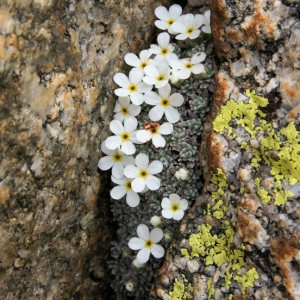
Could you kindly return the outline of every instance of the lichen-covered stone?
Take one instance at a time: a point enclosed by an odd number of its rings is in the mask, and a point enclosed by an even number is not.
[[[161,5],[163,1],[99,1],[89,0],[49,1],[37,0],[31,1],[5,0],[0,3],[0,212],[0,294],[8,299],[108,299],[110,278],[106,262],[109,255],[109,247],[112,234],[108,194],[108,180],[98,177],[97,164],[100,157],[99,145],[108,136],[108,127],[115,101],[112,76],[124,66],[123,56],[128,52],[137,53],[151,43],[154,17],[153,12],[155,6]]]
[[[184,273],[188,281],[193,283],[194,299],[299,299],[300,295],[299,284],[300,280],[299,263],[300,236],[299,217],[299,181],[298,174],[300,138],[299,115],[299,13],[300,7],[298,1],[264,1],[218,1],[210,0],[209,4],[211,9],[211,24],[216,54],[217,72],[215,78],[216,87],[210,113],[204,127],[199,155],[201,165],[204,170],[205,185],[195,204],[181,224],[179,235],[168,251],[161,273],[156,279],[152,289],[153,300],[157,288],[169,295],[173,289],[178,274]],[[176,264],[175,259],[180,251],[184,257],[194,261],[198,259],[200,267],[198,271],[194,273],[188,268]],[[160,283],[161,275],[170,285]],[[226,178],[226,187],[222,177]]]

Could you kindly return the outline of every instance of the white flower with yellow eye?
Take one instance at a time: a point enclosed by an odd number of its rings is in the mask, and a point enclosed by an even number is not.
[[[149,85],[155,85],[156,88],[160,88],[167,85],[168,83],[169,78],[170,74],[170,69],[168,64],[164,61],[162,61],[158,66],[150,65],[146,67],[145,68],[145,75],[143,79],[144,82]],[[145,92],[148,93],[149,91]]]
[[[116,102],[114,109],[114,114],[113,118],[122,122],[127,118],[131,116],[135,117],[136,116],[140,113],[141,109],[141,106],[133,104],[130,102],[130,98],[127,96],[125,97],[118,97],[118,99]]]
[[[177,33],[173,31],[171,27],[174,22],[178,19],[182,12],[182,8],[179,4],[175,4],[171,6],[170,6],[168,11],[166,7],[160,6],[155,9],[155,13],[156,17],[160,20],[156,20],[155,23],[156,27],[157,27],[162,30],[168,30],[168,32],[172,34]]]
[[[168,63],[171,59],[172,60],[178,59],[177,55],[173,52],[175,48],[171,43],[170,45],[170,37],[168,33],[164,32],[158,35],[157,39],[158,45],[153,43],[150,47],[150,51],[154,54],[156,55],[154,61],[155,61],[158,66],[162,60],[166,60]]]
[[[137,126],[138,123],[136,118],[132,117],[129,117],[124,120],[124,125],[118,120],[112,120],[110,123],[110,131],[116,135],[108,137],[105,141],[105,145],[108,149],[113,150],[114,150],[120,147],[121,151],[125,154],[130,155],[135,154],[136,150],[134,143],[135,143],[139,142],[136,140],[135,133]]]
[[[135,158],[135,165],[129,165],[125,167],[124,171],[124,175],[128,178],[133,179],[131,183],[132,190],[138,193],[143,192],[147,187],[151,190],[155,190],[159,189],[160,185],[160,179],[152,175],[160,173],[163,169],[163,165],[160,161],[156,160],[152,161],[149,165],[149,157],[143,153],[139,153]]]
[[[201,33],[200,28],[203,24],[204,18],[202,14],[192,15],[194,14],[187,14],[179,17],[175,23],[171,27],[175,32],[179,33],[175,38],[179,40],[192,39],[193,39],[197,38],[200,34]]]
[[[160,125],[160,124],[156,122],[152,123],[150,122],[146,122],[148,123],[144,124],[144,129],[142,130],[137,130],[136,135],[137,140],[142,143],[145,143],[152,139],[152,143],[156,148],[160,148],[165,146],[166,142],[162,135],[167,135],[172,133],[173,131],[173,126],[172,124],[167,122]]]
[[[137,228],[138,237],[132,237],[128,243],[129,248],[133,250],[139,250],[137,257],[137,261],[142,264],[146,263],[149,259],[151,253],[155,258],[162,258],[165,252],[162,246],[157,244],[163,237],[163,231],[159,228],[154,228],[149,232],[148,226],[144,224],[140,224]]]
[[[152,64],[153,64],[153,60],[151,59],[150,58],[152,54],[153,53],[149,50],[142,50],[139,55],[139,57],[133,53],[127,53],[124,58],[125,62],[129,65],[133,67],[137,68],[143,71],[144,73],[144,68],[149,65]]]
[[[134,158],[131,156],[126,155],[119,149],[111,150],[107,148],[104,141],[103,143],[102,141],[101,148],[102,152],[108,155],[103,157],[99,159],[98,165],[99,169],[103,170],[107,170],[111,168],[112,168],[112,175],[116,178],[120,178],[124,176],[124,167],[130,164],[134,164]]]
[[[173,60],[169,63],[172,70],[176,70],[175,72],[176,76],[180,79],[186,79],[190,77],[191,73],[195,74],[199,74],[203,72],[204,70],[204,66],[201,62],[206,58],[206,54],[203,52],[199,52],[192,56],[192,58],[188,58],[177,60]]]
[[[166,118],[170,123],[174,123],[178,122],[180,118],[180,114],[176,108],[173,107],[178,107],[182,105],[184,101],[184,99],[182,95],[178,93],[173,93],[175,94],[170,95],[171,91],[171,87],[168,83],[167,85],[163,87],[158,89],[158,94],[151,91],[145,94],[145,100],[147,104],[155,106],[149,111],[149,117],[152,121],[156,121],[160,120],[165,113]]]
[[[188,204],[187,200],[183,199],[181,199],[179,195],[175,194],[170,194],[168,199],[167,197],[166,197],[162,199],[161,205],[163,209],[162,212],[162,216],[165,218],[169,219],[180,220],[182,219],[184,215],[184,211],[188,208]]]
[[[138,105],[142,104],[144,102],[144,98],[143,93],[144,93],[151,90],[153,85],[149,85],[143,82],[144,73],[143,71],[136,68],[133,68],[129,73],[129,77],[122,73],[118,73],[114,75],[113,80],[121,87],[116,89],[115,88],[114,92],[117,96],[122,97],[129,96],[133,104]]]
[[[132,180],[133,179],[129,179],[124,176],[123,177],[119,179],[112,176],[111,178],[114,183],[118,185],[114,187],[113,187],[110,193],[111,197],[116,200],[120,199],[126,195],[126,202],[130,207],[134,207],[138,206],[140,202],[140,198],[138,194],[132,190],[131,184]]]

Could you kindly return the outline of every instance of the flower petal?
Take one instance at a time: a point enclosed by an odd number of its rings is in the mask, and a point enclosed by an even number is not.
[[[142,80],[144,76],[144,72],[142,70],[135,68],[133,68],[129,73],[129,79],[131,83],[133,83],[137,84],[142,81]]]
[[[173,212],[170,210],[162,210],[162,216],[167,219],[171,219],[173,216]]]
[[[165,109],[165,114],[166,118],[170,123],[174,123],[178,122],[180,118],[180,114],[174,107],[170,106]]]
[[[121,146],[121,149],[125,154],[130,155],[134,154],[136,152],[136,148],[134,144],[130,141],[125,141],[127,142],[123,142]]]
[[[137,228],[137,233],[139,237],[145,240],[149,239],[149,234],[150,236],[149,230],[147,225],[143,224],[139,224]]]
[[[151,251],[150,249],[152,255],[156,258],[162,258],[164,255],[165,251],[163,247],[159,245],[155,244],[151,247]]]
[[[153,121],[157,121],[161,119],[165,111],[163,107],[159,106],[154,106],[149,112],[149,118]]]
[[[169,198],[165,197],[164,197],[161,202],[161,205],[164,210],[170,209],[171,205],[171,202]]]
[[[163,32],[159,34],[157,38],[157,41],[160,47],[163,48],[167,47],[169,43],[170,37],[170,36],[167,32]]]
[[[110,156],[105,156],[101,158],[100,159],[98,163],[98,166],[100,170],[107,170],[111,168],[113,166],[114,162],[113,158]]]
[[[112,175],[116,178],[122,178],[124,175],[124,167],[123,163],[119,162],[118,163],[114,163],[112,167]]]
[[[124,58],[125,62],[129,65],[134,67],[138,67],[140,63],[140,59],[133,53],[127,53]]]
[[[159,131],[159,133],[163,135],[171,134],[173,131],[173,125],[171,123],[167,122],[165,124],[164,122],[161,126],[160,124]]]
[[[139,142],[144,143],[145,143],[151,139],[151,135],[149,131],[147,130],[138,130],[136,133],[136,138],[137,138]]]
[[[160,179],[154,176],[150,175],[145,179],[144,183],[145,182],[147,186],[150,190],[155,190],[159,189],[160,185]]]
[[[160,148],[165,146],[166,142],[164,138],[159,134],[155,134],[154,136],[153,134],[152,141],[153,145],[157,148]]]
[[[134,178],[138,177],[139,173],[139,169],[135,166],[133,165],[129,165],[125,167],[124,171],[124,175],[128,178]]]
[[[182,12],[182,8],[181,6],[177,4],[172,4],[174,5],[170,6],[169,11],[169,13],[172,18],[176,18],[176,19],[180,16]]]
[[[149,165],[148,170],[148,171],[151,175],[160,173],[163,169],[163,165],[161,161],[157,160],[152,161]]]
[[[150,234],[150,238],[153,242],[154,243],[158,243],[163,237],[163,233],[162,229],[158,228],[155,228],[151,230]]]
[[[148,155],[147,155],[143,153],[140,153],[136,156],[135,160],[136,166],[140,169],[147,169],[149,164],[149,159]]]
[[[112,137],[108,137],[105,141],[105,144],[107,148],[113,150],[119,147],[122,143],[121,138],[118,136],[110,136]]]
[[[138,253],[137,256],[137,258],[138,262],[142,264],[146,263],[149,259],[150,255],[150,249],[146,248],[141,249]]]
[[[169,97],[170,103],[173,106],[178,107],[182,105],[184,101],[184,97],[180,94],[179,93],[175,93],[173,94]]]
[[[152,91],[151,91],[145,94],[145,102],[150,105],[158,105],[160,102],[161,97],[156,93]]]
[[[168,84],[163,87],[159,88],[159,94],[161,97],[162,98],[169,98],[171,90],[171,88],[170,84]]]
[[[198,74],[199,74],[203,72],[204,70],[204,65],[202,64],[196,64],[198,65],[194,65],[191,70],[193,72],[191,73]]]
[[[122,198],[126,193],[126,190],[124,186],[116,186],[111,190],[110,194],[113,199],[118,200]]]
[[[156,8],[154,12],[156,17],[159,19],[163,20],[167,20],[169,17],[169,13],[166,7],[162,6],[160,6]]]
[[[110,123],[110,131],[116,135],[117,135],[121,134],[124,130],[124,128],[121,122],[117,120],[112,120]],[[106,143],[105,145],[107,146]]]
[[[113,79],[117,85],[118,84],[120,87],[124,88],[127,88],[130,83],[128,78],[125,74],[121,73],[116,73],[113,78]]]
[[[140,197],[139,196],[136,192],[132,191],[128,191],[127,193],[126,200],[127,204],[131,207],[135,207],[139,205],[140,201]]]
[[[136,118],[131,116],[127,118],[124,121],[124,130],[127,132],[133,132],[137,127],[138,122]]]
[[[129,95],[130,93],[130,91],[126,88],[119,88],[114,90],[115,95],[119,96],[120,97],[124,97]]]
[[[183,210],[179,210],[174,213],[173,214],[173,219],[179,221],[177,220],[181,220],[182,219],[184,215],[184,211]]]
[[[130,94],[130,98],[133,104],[137,106],[141,105],[144,101],[144,97],[143,94],[137,92],[135,93]]]
[[[139,250],[143,248],[144,246],[144,240],[140,238],[134,237],[133,238],[132,237],[128,243],[129,248],[133,250]]]
[[[146,184],[145,185],[145,180],[139,177],[138,177],[134,179],[131,184],[132,190],[137,193],[143,192],[145,188]]]

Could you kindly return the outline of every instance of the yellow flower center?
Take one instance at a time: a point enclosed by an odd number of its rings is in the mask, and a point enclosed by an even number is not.
[[[190,62],[188,62],[185,64],[185,68],[188,69],[192,68],[193,66],[194,65]]]
[[[162,74],[160,74],[156,77],[157,81],[163,81],[165,78],[166,77]]]
[[[149,64],[146,62],[141,62],[140,64],[140,68],[143,69]]]
[[[161,48],[160,54],[165,55],[168,53],[168,49],[166,48]]]
[[[122,161],[122,157],[119,153],[115,153],[113,156],[113,158],[115,162],[119,162]]]
[[[133,83],[128,86],[128,90],[132,93],[137,91],[137,85]]]
[[[143,245],[147,248],[151,248],[153,244],[153,241],[151,239],[147,239],[146,241],[145,239],[145,244]]]
[[[189,34],[193,33],[194,29],[193,27],[189,27],[186,29],[186,33]]]
[[[144,169],[141,169],[139,173],[139,177],[143,178],[143,179],[147,178],[148,174],[148,171]]]
[[[152,128],[150,128],[151,135],[152,134],[157,134],[158,132],[158,128],[156,127]]]
[[[128,108],[126,107],[121,107],[121,112],[123,115],[127,115],[128,113]]]
[[[169,19],[165,22],[170,26],[176,21],[173,19]]]
[[[166,108],[167,107],[170,105],[170,102],[168,98],[164,98],[162,99],[161,99],[160,103],[162,107]]]
[[[179,210],[179,205],[177,203],[173,203],[171,206],[172,213],[173,212],[175,212]]]
[[[125,142],[130,140],[130,134],[127,132],[123,132],[121,135],[121,139],[124,143]]]
[[[131,180],[129,180],[125,183],[125,187],[127,191],[128,191],[132,190],[131,185]]]

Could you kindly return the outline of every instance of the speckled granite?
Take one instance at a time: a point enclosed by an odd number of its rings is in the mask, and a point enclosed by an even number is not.
[[[100,156],[99,145],[107,136],[114,103],[112,76],[124,66],[123,58],[126,52],[138,52],[150,44],[153,25],[153,8],[168,1],[99,1],[87,0],[51,1],[37,0],[31,1],[5,0],[0,2],[0,210],[0,299],[109,299],[109,275],[106,264],[112,232],[110,221],[108,191],[110,181],[98,175],[97,164]]]
[[[163,265],[153,285],[150,299],[167,299],[174,287],[174,281],[179,280],[177,292],[182,295],[190,295],[195,299],[300,299],[300,219],[299,181],[291,188],[295,194],[283,205],[275,205],[273,194],[269,203],[263,203],[263,198],[258,195],[259,189],[253,178],[260,178],[266,189],[272,180],[265,175],[270,173],[270,167],[264,161],[258,169],[249,163],[248,152],[238,146],[245,137],[238,134],[235,139],[226,134],[215,133],[212,123],[221,112],[221,108],[231,99],[241,103],[249,101],[244,95],[247,88],[259,95],[267,98],[270,104],[262,110],[266,115],[265,119],[278,131],[284,128],[292,120],[299,132],[300,92],[299,88],[300,76],[300,2],[296,0],[221,1],[210,0],[209,4],[212,12],[211,24],[213,33],[216,55],[216,87],[210,113],[204,129],[202,143],[199,153],[200,162],[204,170],[206,182],[203,191],[181,224],[178,237],[168,251]],[[236,229],[231,243],[223,253],[216,253],[220,259],[221,254],[228,256],[237,249],[242,249],[241,262],[247,270],[255,269],[260,277],[251,284],[242,286],[233,276],[230,284],[226,287],[231,275],[225,273],[230,259],[219,267],[214,263],[207,263],[209,257],[205,254],[187,258],[182,253],[191,253],[191,234],[197,234],[202,230],[199,239],[205,240],[208,234],[216,234],[215,239],[226,233],[226,229]],[[212,198],[217,195],[222,201],[224,218],[220,218],[209,208],[216,204]],[[223,171],[219,175],[227,180],[226,185],[220,178],[221,188],[217,190],[216,177],[212,177],[212,172],[216,173],[218,168]],[[252,139],[251,144],[252,149],[259,146],[259,140]],[[204,254],[213,244],[206,244],[206,248],[202,249]],[[276,159],[277,151],[271,151],[271,155]],[[187,287],[189,282],[193,287],[193,291]]]

